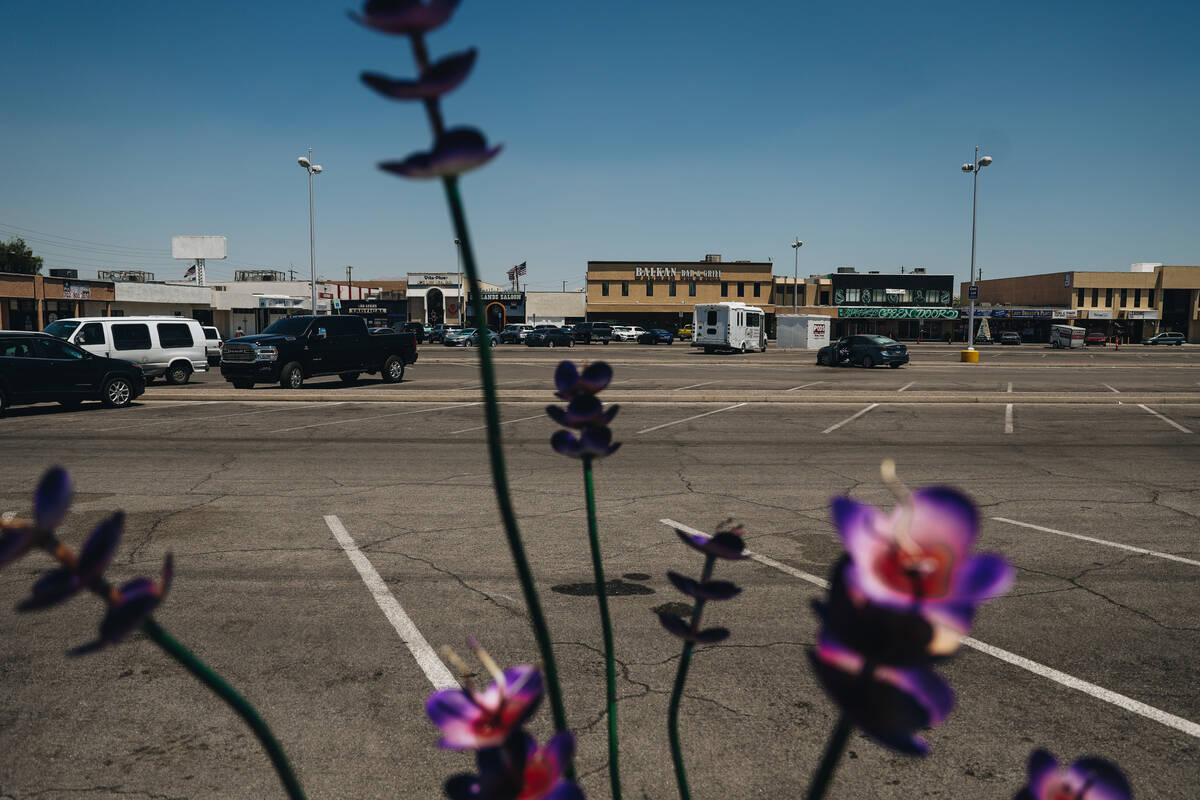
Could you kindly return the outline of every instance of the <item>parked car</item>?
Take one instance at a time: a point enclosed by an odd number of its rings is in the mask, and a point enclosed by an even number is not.
[[[446,346],[478,346],[480,338],[479,331],[475,328],[467,328],[469,329],[452,330],[445,333],[443,344]],[[484,329],[487,333],[491,345],[494,346],[498,345],[500,341],[499,335],[490,330]]]
[[[525,345],[532,347],[544,346],[553,348],[560,346],[573,347],[575,342],[574,335],[572,331],[566,329],[553,327],[539,328],[532,331],[526,336]]]
[[[576,342],[588,344],[598,341],[606,345],[613,339],[613,326],[607,323],[597,323],[585,322],[576,324],[572,330],[572,334]]]
[[[406,365],[415,363],[418,356],[414,336],[408,333],[370,334],[362,317],[350,315],[299,315],[279,319],[260,334],[241,337],[226,343],[222,351],[221,374],[238,389],[252,388],[255,383],[279,383],[284,389],[299,389],[307,378],[337,374],[345,384],[353,384],[362,373],[380,373],[384,382],[395,383],[402,381]]]
[[[427,337],[427,330],[428,326],[421,322],[405,322],[400,329],[403,332],[412,334],[416,343],[420,344],[424,343]]]
[[[693,333],[693,328],[691,324],[686,324],[680,327],[675,337],[682,341],[687,341],[692,339]]]
[[[639,344],[653,345],[663,343],[668,345],[672,344],[674,337],[670,332],[660,329],[653,329],[638,336],[636,341]]]
[[[906,346],[887,337],[876,335],[854,335],[845,337],[820,349],[817,355],[817,365],[835,366],[846,364],[852,364],[870,368],[878,364],[886,364],[892,368],[897,368],[910,361]]]
[[[1086,334],[1085,339],[1085,345],[1095,345],[1106,346],[1107,342],[1107,335],[1102,332],[1091,332]]]
[[[1022,342],[1020,335],[1018,333],[1011,331],[1005,331],[1000,334],[999,341],[1001,345],[1020,345]]]
[[[1184,334],[1177,332],[1164,332],[1143,340],[1142,345],[1176,345],[1181,346],[1185,340]]]
[[[219,366],[222,346],[223,342],[219,330],[213,326],[201,326],[205,336],[205,344],[207,360],[209,366]]]
[[[206,372],[209,366],[205,334],[200,323],[194,319],[170,316],[133,316],[129,317],[92,317],[60,319],[47,326],[45,332],[71,343],[94,355],[130,361],[138,364],[148,381],[161,376],[172,384],[186,384],[194,372]]]
[[[533,325],[529,324],[514,323],[506,325],[499,335],[500,342],[516,344],[523,343],[527,334],[533,330]]]
[[[72,408],[87,400],[99,400],[110,408],[127,406],[145,391],[145,377],[139,365],[131,361],[99,356],[46,333],[7,331],[0,331],[0,415],[10,405],[55,402]]]
[[[639,326],[612,326],[612,339],[619,341],[635,341],[637,337],[647,332]]]
[[[451,331],[461,330],[461,326],[445,324],[432,325],[428,335],[428,340],[430,343],[439,342],[443,342],[445,335]]]

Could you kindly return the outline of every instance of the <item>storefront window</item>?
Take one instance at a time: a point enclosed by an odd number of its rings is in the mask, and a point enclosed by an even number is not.
[[[728,282],[721,282],[721,297],[728,297]]]
[[[760,285],[757,281],[753,285],[753,297],[760,297]]]
[[[1091,305],[1094,307],[1098,307],[1099,303],[1099,288],[1093,288],[1092,291]]]
[[[1121,307],[1125,307],[1127,305],[1128,295],[1128,289],[1122,289],[1120,296],[1120,303]]]
[[[601,294],[606,297],[609,296],[609,282],[605,281],[601,283]]]
[[[1078,307],[1084,305],[1084,289],[1077,289],[1077,293],[1076,306]]]
[[[629,281],[621,281],[621,292],[622,296],[629,296]]]
[[[849,303],[855,303],[860,302],[860,289],[856,288],[846,288],[845,300]]]
[[[737,282],[737,297],[745,297],[745,286],[744,282]]]
[[[696,284],[694,280],[689,283],[689,297],[696,297]]]
[[[1110,288],[1105,290],[1105,305],[1109,307],[1113,306],[1113,289]]]
[[[1141,289],[1134,289],[1134,300],[1133,304],[1135,308],[1140,306],[1141,296]]]
[[[669,282],[669,296],[675,297],[677,292],[677,284],[674,282]]]
[[[1148,295],[1148,305],[1151,309],[1155,307],[1155,290],[1150,288]]]
[[[646,296],[650,297],[654,295],[654,282],[646,282]]]

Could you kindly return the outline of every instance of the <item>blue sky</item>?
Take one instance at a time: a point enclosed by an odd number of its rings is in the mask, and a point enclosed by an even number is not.
[[[1193,175],[1200,78],[1200,6],[1194,3],[1014,2],[987,8],[947,2],[484,2],[465,0],[450,23],[429,37],[434,57],[476,45],[481,52],[471,79],[443,101],[449,124],[477,126],[506,150],[462,184],[483,278],[502,283],[508,266],[526,260],[531,288],[581,287],[587,260],[773,259],[778,274],[792,274],[792,237],[801,236],[800,273],[828,272],[840,264],[891,271],[905,264],[965,278],[969,261],[971,182],[959,169],[978,143],[996,162],[980,175],[979,262],[986,278],[1073,268],[1127,269],[1133,261],[1200,264],[1200,204]],[[383,100],[358,83],[363,69],[407,77],[414,72],[407,41],[366,30],[346,19],[347,3],[13,2],[0,7],[4,124],[0,126],[0,237],[21,233],[50,266],[149,268],[160,280],[183,275],[168,251],[172,234],[228,235],[230,260],[209,265],[210,278],[230,277],[235,267],[309,268],[307,178],[295,161],[310,145],[326,172],[316,178],[318,273],[336,279],[352,264],[357,278],[402,277],[408,271],[456,268],[453,234],[438,183],[404,181],[376,170],[375,163],[429,147],[429,131],[421,106]]]

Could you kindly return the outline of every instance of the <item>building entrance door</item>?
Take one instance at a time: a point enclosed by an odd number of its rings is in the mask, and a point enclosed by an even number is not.
[[[502,331],[506,323],[506,312],[503,304],[499,303],[490,303],[485,310],[485,316],[489,330],[496,332]]]
[[[443,294],[439,289],[434,288],[428,290],[426,297],[426,321],[433,326],[445,323],[444,301]]]

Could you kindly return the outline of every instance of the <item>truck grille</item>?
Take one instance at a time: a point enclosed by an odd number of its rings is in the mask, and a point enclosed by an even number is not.
[[[247,343],[228,342],[223,346],[222,353],[222,360],[231,363],[251,363],[255,361],[256,355],[254,347]]]

